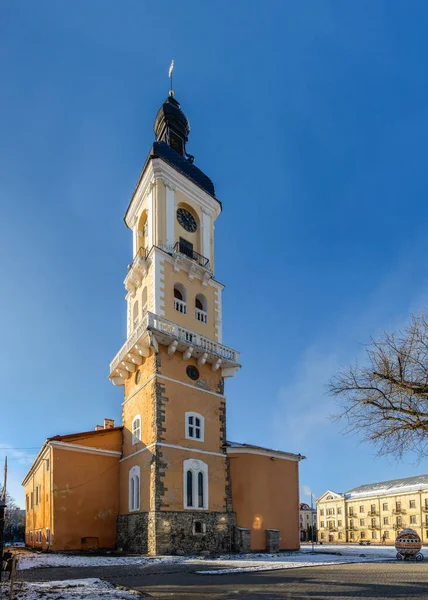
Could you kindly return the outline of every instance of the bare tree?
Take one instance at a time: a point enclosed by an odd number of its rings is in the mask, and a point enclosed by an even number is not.
[[[412,316],[410,324],[403,330],[393,334],[385,333],[378,339],[372,339],[367,350],[367,361],[364,367],[357,364],[339,372],[328,384],[329,393],[337,398],[342,411],[334,418],[347,421],[346,431],[356,431],[362,433],[364,439],[377,445],[380,454],[389,454],[398,457],[409,451],[413,451],[421,458],[428,455],[428,322],[426,316]]]

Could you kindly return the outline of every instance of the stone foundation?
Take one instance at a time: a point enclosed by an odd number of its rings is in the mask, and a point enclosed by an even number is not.
[[[276,529],[266,529],[266,551],[270,553],[274,553],[279,552],[280,546],[280,531]]]
[[[135,513],[120,515],[117,520],[117,547],[125,552],[146,554],[148,551],[148,513]]]
[[[229,552],[234,549],[233,536],[235,517],[234,513],[207,513],[195,511],[178,512],[166,511],[155,511],[157,512],[128,514],[119,516],[117,523],[117,546],[127,552],[136,553],[147,553],[152,555],[167,554],[173,554],[179,551],[189,554],[205,551],[214,553]]]
[[[149,539],[149,554],[171,554],[180,551],[189,554],[202,551],[217,552],[230,552],[232,548],[232,535],[234,523],[234,513],[225,513],[182,512],[160,511],[156,513],[151,513],[150,518],[155,521],[155,527],[151,530],[156,532],[155,540]]]
[[[251,533],[250,529],[234,526],[234,538],[233,551],[240,553],[249,553],[251,550]]]

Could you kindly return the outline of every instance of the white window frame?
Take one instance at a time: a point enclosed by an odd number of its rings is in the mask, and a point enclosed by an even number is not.
[[[188,510],[199,511],[208,510],[209,506],[209,496],[208,473],[208,465],[202,461],[192,458],[183,461],[183,507]],[[190,469],[192,473],[193,479],[192,478],[193,484],[192,494],[193,500],[193,506],[188,506],[187,501],[187,473]],[[198,506],[198,474],[203,473],[203,495],[204,505],[201,507]]]
[[[140,498],[141,492],[140,485],[141,487],[140,478],[140,466],[135,466],[130,469],[129,474],[129,511],[132,512],[139,511],[140,507]]]
[[[139,414],[133,418],[132,423],[132,430],[131,428],[132,434],[132,445],[134,445],[140,442],[141,440],[141,415]],[[137,420],[139,421],[139,425],[138,429],[135,428],[135,424]]]
[[[185,438],[194,441],[200,442],[204,442],[204,418],[201,414],[194,412],[185,412]],[[195,419],[199,419],[200,423],[199,429],[200,435],[198,439],[195,435],[191,436],[189,432],[189,427],[192,427],[195,434],[197,427],[195,423]],[[189,423],[190,418],[193,418],[193,423]]]

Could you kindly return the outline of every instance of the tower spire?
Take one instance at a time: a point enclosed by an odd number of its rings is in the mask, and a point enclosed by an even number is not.
[[[173,80],[172,78],[174,66],[174,59],[172,59],[170,65],[168,75],[170,79],[170,87],[169,96],[174,96],[173,85]]]

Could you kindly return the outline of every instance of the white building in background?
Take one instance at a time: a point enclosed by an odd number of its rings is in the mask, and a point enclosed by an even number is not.
[[[300,525],[300,541],[312,541],[312,533],[315,527],[315,533],[317,526],[317,512],[316,508],[311,508],[308,504],[304,503],[300,503],[299,515]],[[316,534],[314,534],[314,541],[316,541]]]

